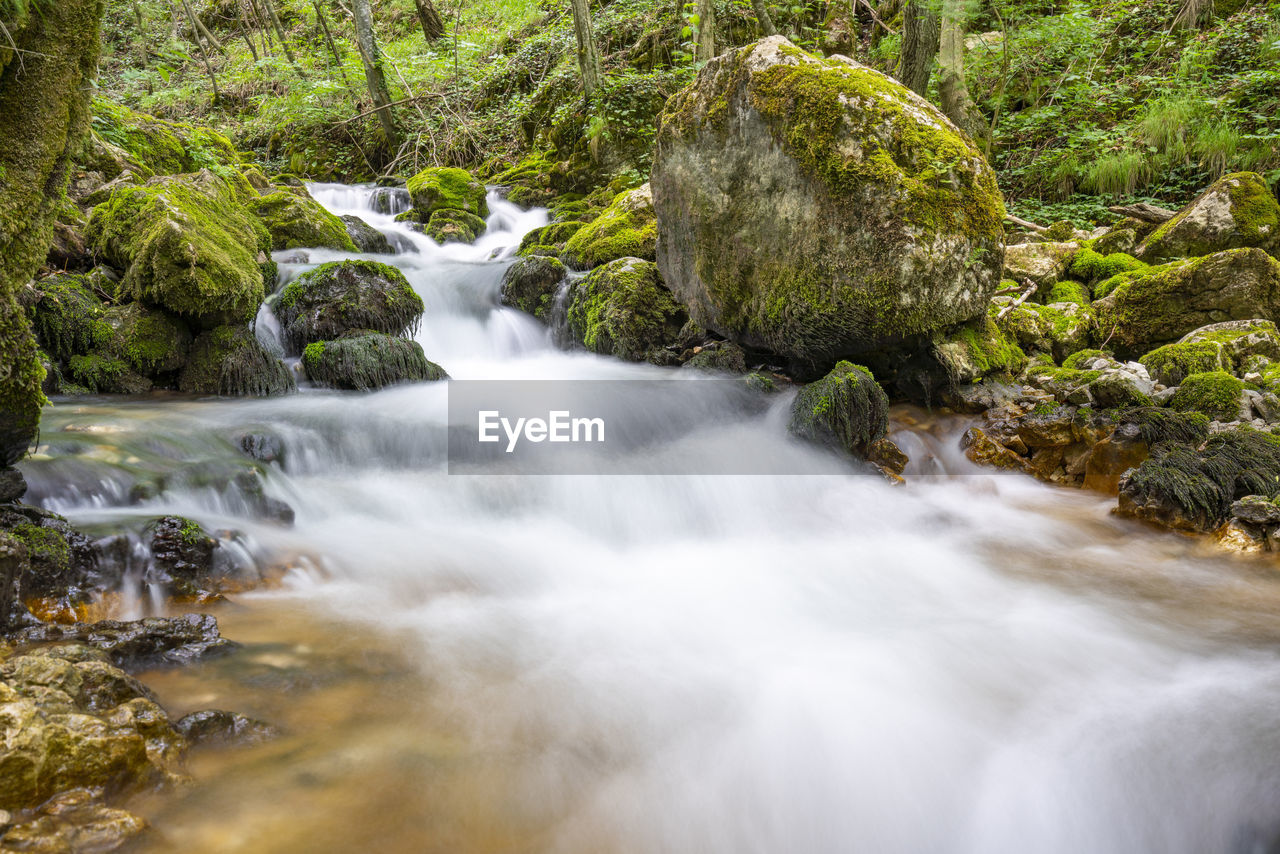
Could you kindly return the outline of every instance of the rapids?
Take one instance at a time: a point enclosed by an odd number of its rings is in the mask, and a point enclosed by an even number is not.
[[[714,403],[693,425],[678,415],[688,401],[609,399],[607,407],[652,406],[658,438],[688,454],[756,457],[817,474],[729,476],[460,476],[445,471],[446,383],[349,395],[313,389],[270,400],[63,399],[45,415],[41,448],[22,466],[36,500],[91,530],[107,531],[173,512],[237,533],[225,550],[248,577],[284,554],[292,567],[278,588],[245,594],[216,611],[227,636],[247,643],[240,656],[147,677],[170,710],[229,707],[284,724],[289,734],[271,745],[197,754],[195,788],[137,803],[156,828],[145,850],[195,852],[438,851],[442,852],[979,853],[1270,852],[1280,845],[1280,585],[1270,565],[1213,555],[1197,543],[1110,517],[1106,498],[977,470],[956,449],[961,422],[898,409],[894,436],[913,459],[906,487],[892,488],[785,436],[785,402],[754,415]],[[560,349],[543,325],[498,303],[499,282],[523,234],[547,220],[492,197],[488,232],[474,245],[441,246],[393,221],[404,201],[393,191],[315,184],[312,194],[336,214],[355,213],[389,235],[400,254],[370,257],[398,265],[427,305],[418,341],[456,379],[656,379],[674,372]],[[247,431],[280,436],[288,456],[265,470],[265,491],[296,510],[291,529],[261,518],[239,494],[175,475],[195,464],[243,465],[236,438]],[[280,253],[281,282],[341,252]],[[121,602],[133,616],[152,610],[159,595],[135,584]],[[257,333],[271,341],[274,320],[264,308]]]

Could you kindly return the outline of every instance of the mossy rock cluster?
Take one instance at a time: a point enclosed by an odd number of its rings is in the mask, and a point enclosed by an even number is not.
[[[342,390],[366,391],[406,382],[436,381],[447,378],[446,372],[438,365],[427,360],[422,348],[417,342],[376,332],[355,331],[334,340],[320,341],[308,345],[303,352],[302,363],[309,380],[319,385]]]
[[[679,350],[681,333],[689,319],[687,312],[663,283],[655,263],[636,258],[621,258],[597,268],[584,278],[571,284],[567,299],[567,326],[570,336],[591,351],[603,355],[611,355],[629,361],[646,361],[658,365],[671,364]]]
[[[653,206],[653,197],[650,185],[646,184],[638,188],[619,194],[608,208],[592,221],[579,228],[575,228],[565,243],[563,252],[566,262],[577,269],[591,269],[623,257],[634,257],[653,262],[656,257],[657,221]],[[554,226],[549,226],[545,237],[553,241],[557,237]],[[567,224],[557,224],[562,228]]]
[[[262,222],[270,234],[272,250],[282,250],[300,248],[324,248],[352,252],[358,251],[345,223],[314,200],[304,188],[301,193],[285,190],[276,190],[249,200],[248,206]]]
[[[423,312],[423,302],[397,267],[367,260],[349,260],[322,264],[296,278],[284,288],[273,308],[281,324],[283,341],[287,350],[300,353],[309,343],[334,339],[352,330],[369,330],[395,336],[410,334],[416,329]]]
[[[888,426],[888,398],[869,370],[842,360],[826,376],[801,388],[792,406],[789,430],[793,436],[864,458],[872,444],[886,434]]]
[[[658,226],[657,261],[665,281],[700,325],[747,348],[777,354],[803,370],[822,370],[843,356],[855,356],[910,342],[927,342],[933,335],[983,315],[1000,279],[1004,251],[1003,206],[993,173],[974,144],[932,105],[884,75],[840,57],[817,58],[779,37],[772,37],[716,58],[703,67],[694,83],[670,99],[661,119],[651,181]]]
[[[1280,251],[1280,205],[1262,176],[1252,172],[1241,172],[1223,176],[1170,220],[1154,230],[1134,252],[1140,259],[1156,263],[1182,258],[1204,256],[1230,249],[1254,247],[1274,255]]]
[[[482,219],[488,216],[487,193],[485,185],[465,170],[451,167],[434,167],[423,170],[407,180],[406,186],[413,203],[412,217],[419,223],[427,224],[438,211],[450,210],[466,212]]]

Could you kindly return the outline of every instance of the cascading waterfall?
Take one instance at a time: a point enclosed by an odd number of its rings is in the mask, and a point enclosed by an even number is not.
[[[787,469],[830,472],[805,476],[449,476],[444,468],[447,385],[436,382],[353,395],[311,389],[275,400],[63,402],[45,417],[42,452],[24,466],[32,497],[90,527],[177,513],[238,532],[236,558],[248,572],[269,553],[309,555],[318,571],[291,576],[284,592],[245,595],[244,602],[334,616],[397,637],[427,687],[400,711],[385,741],[358,727],[330,729],[312,739],[343,771],[316,776],[301,750],[261,760],[254,775],[208,773],[197,806],[163,829],[175,850],[323,851],[355,826],[373,850],[607,852],[1239,852],[1271,852],[1280,831],[1280,671],[1275,628],[1251,619],[1276,601],[1275,581],[1108,515],[1101,498],[977,471],[954,449],[958,421],[899,427],[898,439],[914,460],[904,489],[856,476],[836,458],[787,439],[783,405],[752,415],[712,402],[696,430],[680,414],[690,401],[608,400],[607,407],[651,406],[657,439],[698,454],[786,459]],[[439,245],[393,219],[405,200],[390,190],[315,184],[311,193],[335,214],[357,214],[392,238],[396,256],[368,256],[400,267],[427,306],[418,338],[427,355],[459,379],[655,379],[674,372],[560,349],[540,323],[499,303],[500,280],[522,235],[547,219],[490,196],[489,230],[473,245]],[[237,437],[262,431],[282,439],[285,462],[253,468],[265,494],[296,510],[291,529],[262,518],[245,495],[184,474],[192,463],[246,467]],[[286,803],[300,829],[226,841],[219,822],[263,828],[257,809]],[[309,250],[279,255],[282,280],[345,253]],[[405,784],[370,815],[366,773]],[[343,829],[324,822],[340,802]],[[271,340],[269,311],[257,328]]]

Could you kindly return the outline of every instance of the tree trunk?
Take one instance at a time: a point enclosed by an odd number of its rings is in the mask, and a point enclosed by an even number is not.
[[[768,10],[766,0],[751,0],[751,4],[759,25],[762,35],[766,37],[776,35],[777,31]]]
[[[398,133],[390,105],[392,101],[383,72],[381,54],[375,37],[370,0],[354,0],[353,6],[358,47],[364,67],[368,91],[383,131],[387,147],[393,151],[398,142]]]
[[[334,59],[344,83],[349,84],[343,65],[343,60],[334,41],[321,5],[319,0],[313,0],[313,7],[316,13],[318,22],[322,30],[326,42],[330,52]]]
[[[716,56],[715,43],[715,12],[712,0],[697,0],[696,8],[698,17],[698,28],[695,55],[695,61],[699,64],[705,63]]]
[[[225,54],[225,49],[221,42],[210,32],[196,13],[185,3],[186,9],[194,30],[204,37],[208,44],[220,53]]]
[[[182,5],[193,27],[193,38],[198,47],[203,64],[207,73],[210,78],[213,92],[213,105],[219,105],[221,101],[217,79],[206,49],[200,38],[199,29],[196,25],[197,20],[188,0],[181,0]]]
[[[266,11],[267,15],[290,64],[297,68],[297,63],[296,58],[288,43],[282,26],[272,0],[260,0]]]
[[[922,97],[926,95],[935,57],[939,51],[940,39],[940,24],[938,15],[928,7],[928,0],[908,0],[903,9],[903,20],[902,43],[899,78],[904,85]]]
[[[417,14],[425,40],[429,43],[433,42],[443,36],[445,31],[444,25],[432,0],[414,0]]]
[[[256,0],[247,0],[248,4],[260,33],[263,43],[263,54],[267,56],[275,45],[272,39],[270,22]]]
[[[594,39],[588,0],[571,0],[577,46],[577,56],[583,84],[584,96],[590,98],[599,87],[602,74],[600,62]]]
[[[964,72],[964,39],[965,29],[964,0],[943,0],[940,45],[938,57],[939,73],[939,93],[943,112],[959,127],[976,140],[986,142],[986,127],[967,90]]]

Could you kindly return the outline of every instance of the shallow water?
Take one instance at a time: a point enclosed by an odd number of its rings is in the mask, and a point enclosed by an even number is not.
[[[914,460],[904,488],[855,474],[849,464],[786,439],[784,398],[764,413],[712,409],[700,425],[654,412],[664,446],[682,454],[762,457],[806,476],[457,476],[444,469],[445,384],[421,384],[364,395],[316,391],[265,401],[143,400],[62,401],[45,417],[40,453],[24,465],[33,497],[86,525],[117,526],[174,511],[238,533],[228,547],[249,577],[273,562],[291,567],[275,590],[245,595],[217,611],[226,634],[249,645],[241,655],[149,679],[171,711],[228,707],[284,724],[290,734],[268,746],[197,753],[194,788],[134,804],[156,827],[144,851],[793,852],[1268,852],[1280,836],[1280,625],[1280,577],[1269,562],[1225,558],[1192,541],[1111,517],[1107,499],[977,470],[956,449],[962,423],[899,410],[896,437]],[[456,379],[654,379],[675,373],[557,349],[540,323],[498,304],[499,281],[522,234],[546,220],[493,199],[489,233],[474,246],[439,247],[370,209],[370,189],[316,185],[312,193],[336,213],[359,213],[406,250],[393,257],[427,304],[418,341]],[[263,520],[239,494],[188,475],[192,461],[244,467],[236,437],[265,430],[284,438],[286,462],[262,468],[266,492],[296,509],[292,529]],[[316,249],[304,263],[281,263],[283,279],[340,254]],[[139,588],[122,599],[127,610],[143,614],[154,597]]]

